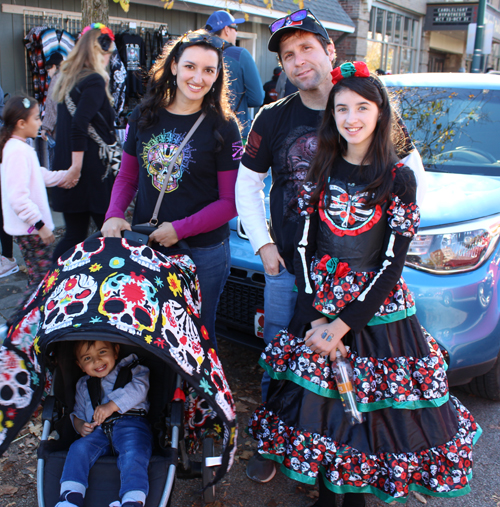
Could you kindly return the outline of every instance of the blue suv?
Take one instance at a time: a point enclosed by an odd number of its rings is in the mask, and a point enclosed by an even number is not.
[[[415,298],[419,320],[438,342],[449,365],[448,376],[450,385],[466,385],[465,389],[474,394],[494,400],[500,400],[500,303],[499,299],[500,229],[500,75],[422,73],[388,76],[383,78],[398,106],[401,114],[422,157],[427,174],[428,191],[421,208],[421,226],[409,249],[403,275]],[[238,218],[231,221],[231,274],[219,304],[217,318],[218,335],[262,349],[264,275],[260,256],[255,256]],[[266,180],[266,196],[270,193],[270,176]],[[265,203],[269,213],[268,196]]]

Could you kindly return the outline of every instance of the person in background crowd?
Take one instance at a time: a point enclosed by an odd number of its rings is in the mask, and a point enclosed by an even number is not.
[[[239,215],[255,253],[260,255],[264,266],[266,281],[264,299],[265,320],[264,329],[264,340],[267,345],[281,329],[287,327],[293,314],[297,297],[293,264],[294,240],[299,217],[296,210],[299,190],[304,180],[317,147],[317,132],[332,87],[331,72],[336,57],[335,48],[325,28],[310,10],[302,9],[270,24],[271,37],[267,49],[278,54],[283,70],[299,91],[283,99],[261,108],[253,124],[239,171],[236,188],[236,202]],[[268,482],[275,476],[274,462],[262,458],[257,454],[248,461],[247,472],[248,477],[258,482]],[[398,154],[407,165],[416,170],[418,184],[423,180],[424,171],[419,154],[409,142],[409,147]],[[270,197],[270,228],[268,228],[262,190],[270,166],[273,181]],[[265,402],[270,379],[265,372],[262,384],[262,395]],[[423,185],[418,192],[425,190]]]
[[[133,224],[141,224],[150,222],[164,183],[171,158],[202,114],[207,114],[182,150],[171,173],[158,214],[158,227],[149,237],[160,251],[184,239],[190,248],[190,255],[195,264],[202,298],[201,322],[205,329],[203,333],[215,342],[215,320],[218,301],[228,277],[230,267],[229,222],[236,214],[234,195],[239,162],[243,150],[236,118],[229,105],[227,85],[223,62],[223,40],[202,29],[185,34],[165,47],[163,54],[155,62],[144,99],[134,110],[129,118],[128,128],[120,170],[115,182],[102,233],[105,237],[120,237],[121,231],[131,229],[123,214],[137,192]]]
[[[377,69],[376,69],[375,73],[379,76],[387,75],[386,74],[386,73],[383,69],[379,68]]]
[[[277,84],[278,79],[282,71],[282,68],[278,66],[279,67],[275,67],[271,80],[265,83],[263,87],[265,93],[264,104],[268,104],[276,101],[278,97],[278,94],[276,90]]]
[[[82,31],[82,35],[65,62],[61,65],[60,76],[55,85],[53,96],[58,103],[57,118],[57,139],[53,169],[57,170],[70,168],[75,174],[75,187],[56,188],[52,192],[52,205],[54,210],[63,213],[66,227],[65,234],[54,250],[54,260],[70,248],[86,239],[91,217],[97,227],[101,229],[110,198],[113,181],[101,156],[100,145],[89,135],[89,125],[93,126],[97,133],[106,144],[113,144],[116,140],[114,129],[115,114],[112,105],[112,98],[108,89],[109,75],[106,69],[111,55],[115,49],[113,31],[99,23],[95,23]],[[73,116],[67,105],[75,104],[76,108]]]
[[[283,71],[280,75],[277,82],[276,86],[277,98],[279,100],[298,91],[298,89],[287,77],[286,72]]]
[[[75,174],[68,171],[50,171],[40,166],[37,154],[33,148],[26,143],[27,139],[36,137],[41,124],[38,102],[34,98],[23,96],[14,96],[8,100],[4,110],[4,124],[0,132],[0,171],[3,221],[5,231],[15,237],[28,270],[28,286],[25,297],[39,285],[51,263],[52,244],[55,240],[53,233],[54,226],[48,202],[46,186],[63,185],[73,185]]]
[[[224,61],[228,74],[228,79],[230,92],[231,108],[237,115],[238,119],[242,126],[242,139],[247,139],[251,124],[248,107],[259,107],[263,104],[264,92],[262,82],[256,65],[250,53],[244,48],[236,46],[237,33],[238,29],[237,25],[246,21],[242,19],[236,19],[225,10],[215,11],[208,19],[205,28],[211,33],[219,37],[228,43],[224,47]]]
[[[59,76],[59,71],[60,65],[63,60],[63,56],[59,52],[54,52],[46,62],[45,67],[50,80],[42,123],[41,138],[48,142],[49,164],[49,169],[53,168],[52,167],[55,148],[55,130],[57,119],[57,103],[52,96],[55,84]]]
[[[2,117],[3,117],[4,101],[4,94],[3,90],[0,85],[0,122],[3,122]]]
[[[0,234],[0,241],[2,250],[2,254],[0,257],[0,278],[6,277],[19,271],[19,267],[13,255],[13,237],[5,232],[4,228],[2,207],[1,200],[1,193],[0,196],[0,223],[1,227]],[[0,85],[0,127],[3,126],[3,121],[4,97],[4,93]]]

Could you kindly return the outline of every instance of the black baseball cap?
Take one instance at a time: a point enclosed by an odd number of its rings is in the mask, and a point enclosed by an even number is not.
[[[53,52],[50,56],[46,61],[45,66],[47,68],[49,68],[53,66],[58,66],[64,59],[60,52]]]
[[[269,25],[271,36],[268,42],[268,49],[272,52],[279,53],[279,46],[280,40],[284,33],[294,30],[301,30],[319,35],[327,41],[331,40],[325,28],[314,14],[308,9],[301,9],[275,21]]]

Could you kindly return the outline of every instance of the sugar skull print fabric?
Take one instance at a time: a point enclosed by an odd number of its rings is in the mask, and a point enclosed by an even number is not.
[[[191,400],[191,404],[202,406],[210,416],[203,418],[224,440],[224,455],[221,476],[231,466],[235,450],[234,444],[237,431],[233,398],[221,364],[207,331],[200,323],[202,302],[194,263],[186,253],[166,255],[149,247],[119,238],[88,239],[66,252],[52,267],[17,318],[0,350],[0,452],[4,451],[40,402],[46,377],[45,368],[45,351],[52,342],[69,336],[75,332],[89,332],[93,334],[111,333],[124,336],[134,343],[156,354],[185,379],[194,396],[201,396],[205,402]]]
[[[409,170],[399,165],[394,168],[394,187],[387,201],[372,206],[357,168],[344,161],[339,170],[334,172],[317,202],[312,201],[316,185],[305,183],[298,199],[300,221],[294,265],[298,290],[298,306],[289,328],[281,331],[264,350],[259,362],[272,378],[267,402],[258,408],[250,419],[248,431],[256,439],[261,455],[281,464],[281,470],[290,478],[313,485],[321,473],[329,490],[342,494],[348,492],[371,493],[386,502],[405,502],[410,492],[415,491],[434,496],[453,497],[469,492],[473,461],[472,448],[482,432],[472,415],[449,391],[446,373],[447,365],[437,342],[418,322],[414,300],[401,274],[409,243],[419,229],[419,210],[412,197],[400,192]],[[336,376],[336,363],[310,350],[304,337],[306,325],[323,316],[331,320],[340,318],[351,328],[342,341],[349,349],[347,358],[353,368],[357,407],[366,420],[351,427],[345,416]]]

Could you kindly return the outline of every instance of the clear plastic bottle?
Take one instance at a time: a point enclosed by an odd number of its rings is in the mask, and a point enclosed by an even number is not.
[[[343,404],[345,413],[351,425],[359,424],[363,422],[364,420],[363,414],[358,410],[356,400],[356,392],[353,383],[353,370],[348,360],[342,356],[341,352],[337,348],[336,355],[336,364],[333,365],[335,369],[335,374],[337,385]]]

